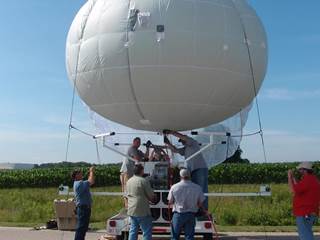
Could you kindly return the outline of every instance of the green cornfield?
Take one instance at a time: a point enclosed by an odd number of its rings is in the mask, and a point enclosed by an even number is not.
[[[291,197],[286,184],[271,184],[272,197],[213,197],[209,199],[209,210],[213,215],[218,225],[225,226],[294,226],[294,219],[291,213]],[[33,224],[36,225],[43,224],[50,219],[55,218],[53,203],[54,199],[66,198],[58,195],[58,188],[50,188],[44,187],[42,188],[22,188],[0,189],[0,223],[11,223],[10,225],[20,224],[27,225]],[[123,206],[121,197],[94,196],[91,223],[103,223],[108,218],[116,214]],[[208,187],[210,192],[254,192],[259,191],[259,184],[236,184],[228,185],[212,184]],[[94,187],[91,191],[121,191],[118,185],[113,187]]]
[[[268,164],[221,164],[209,170],[209,184],[247,184],[286,183],[287,181],[287,173],[288,169],[293,169],[298,163],[270,163]],[[0,188],[10,188],[55,187],[61,184],[72,186],[70,175],[72,168],[63,168],[38,168],[30,170],[0,170]],[[119,166],[100,165],[96,167],[96,186],[98,187],[119,185]],[[315,170],[316,174],[320,175],[320,164],[315,164]],[[85,174],[89,168],[82,168]]]
[[[272,197],[220,197],[210,198],[209,203],[209,210],[214,216],[218,224],[222,226],[294,226],[294,219],[291,213],[291,196],[288,190],[287,183],[287,170],[296,168],[297,163],[275,163],[271,164],[222,164],[209,170],[209,192],[258,192],[260,184],[267,184],[271,185]],[[30,170],[0,170],[0,223],[12,223],[12,225],[41,224],[55,217],[53,206],[53,199],[63,198],[57,194],[58,190],[58,186],[62,184],[72,186],[70,175],[73,168],[67,167],[61,167],[57,168],[37,168]],[[121,197],[100,197],[96,196],[94,199],[93,213],[91,221],[94,223],[99,223],[103,225],[106,219],[117,213],[123,206]],[[100,165],[96,167],[96,182],[93,191],[120,191],[119,174],[119,166]],[[316,164],[314,170],[318,176],[320,172],[320,165]],[[83,172],[87,174],[88,168],[82,167]]]

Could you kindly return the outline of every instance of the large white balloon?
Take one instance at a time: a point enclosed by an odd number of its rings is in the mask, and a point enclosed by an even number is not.
[[[245,0],[100,0],[89,0],[81,9],[75,18],[69,31],[66,49],[67,71],[80,96],[90,108],[108,119],[136,129],[155,131],[163,129],[188,130],[202,127],[219,122],[233,115],[250,104],[255,96],[254,86],[250,66],[249,56],[251,57],[256,89],[258,91],[263,81],[267,64],[267,46],[265,30],[255,12]]]

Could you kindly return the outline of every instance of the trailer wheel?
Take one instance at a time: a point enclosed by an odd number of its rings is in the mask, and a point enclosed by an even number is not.
[[[213,238],[213,234],[211,233],[206,233],[204,234],[203,235],[203,240],[212,240]]]

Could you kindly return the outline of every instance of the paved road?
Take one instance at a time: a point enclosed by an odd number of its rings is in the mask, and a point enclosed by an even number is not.
[[[226,240],[299,240],[299,239],[296,233],[221,233],[219,239]],[[317,233],[315,238],[316,240],[320,240],[320,235]]]
[[[4,227],[0,227],[0,240],[73,240],[74,236],[74,232],[66,231],[62,232],[57,230],[35,230],[28,228],[20,228]],[[293,233],[267,233],[267,238],[264,233],[222,233],[219,238],[223,240],[261,240],[265,239],[270,240],[298,240],[297,234]],[[97,232],[89,232],[87,235],[86,240],[98,240],[104,233],[102,230]],[[154,240],[158,240],[169,239],[162,236],[163,237],[155,237]],[[316,239],[320,240],[320,235],[318,232]]]
[[[0,227],[0,240],[73,240],[74,238],[74,232],[67,231],[61,232],[63,231],[53,230],[35,230],[28,228],[22,228],[4,227]],[[86,240],[96,240],[104,233],[94,232],[92,233],[88,233]]]

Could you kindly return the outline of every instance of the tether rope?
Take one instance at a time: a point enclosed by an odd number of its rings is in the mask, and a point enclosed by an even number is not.
[[[241,17],[241,15],[234,2],[232,0],[233,6],[239,17],[241,26],[243,31],[246,48],[247,48],[249,63],[250,70],[252,77],[253,88],[255,97],[255,103],[257,111],[258,120],[259,126],[259,130],[262,145],[263,149],[264,162],[267,163],[267,159],[265,145],[262,127],[261,117],[259,103],[258,104],[257,90],[256,83],[253,66],[252,58],[250,49],[249,45],[249,41],[245,27],[244,23]],[[263,227],[265,235],[265,239],[268,239],[265,226],[263,223]],[[261,207],[261,212],[264,213],[262,202],[261,201],[260,209]]]
[[[84,16],[85,18],[83,22],[82,21],[83,26],[81,30],[81,33],[79,39],[79,50],[77,55],[77,59],[75,68],[75,72],[73,82],[73,90],[71,108],[70,113],[69,124],[67,142],[65,158],[65,162],[66,161],[68,160],[68,156],[70,143],[71,133],[73,117],[75,100],[75,92],[77,87],[78,73],[79,61],[80,51],[84,33],[89,16],[91,12],[94,7],[96,2],[94,1],[93,1],[90,9],[89,10],[88,14]]]
[[[101,164],[101,160],[99,150],[98,140],[96,137],[95,139],[96,153],[99,166]]]
[[[74,110],[75,100],[75,94],[77,85],[78,75],[79,58],[80,54],[80,50],[84,33],[87,22],[90,14],[95,5],[95,3],[97,2],[93,1],[87,14],[87,15],[84,16],[85,18],[82,23],[83,25],[82,24],[81,34],[79,40],[79,50],[77,55],[77,59],[75,68],[75,72],[73,82],[73,89],[71,107],[69,120],[68,131],[67,140],[65,158],[66,163],[68,160],[69,150],[70,146],[71,134],[71,129],[77,129],[72,125],[73,119]],[[63,230],[60,236],[60,240],[63,240],[65,235],[65,234]]]
[[[68,129],[67,142],[65,158],[65,162],[66,161],[68,160],[68,156],[70,143],[71,131],[72,127],[72,123],[74,108],[75,92],[76,86],[75,88],[76,83],[74,82],[72,98],[72,101],[70,115]],[[76,82],[76,79],[75,80]]]
[[[261,139],[263,150],[264,159],[265,163],[267,163],[267,159],[265,145],[263,134],[263,130],[262,126],[260,110],[257,93],[256,81],[254,73],[252,58],[250,49],[249,45],[249,41],[245,27],[245,26],[241,17],[241,15],[238,10],[234,2],[235,1],[232,1],[234,8],[236,11],[239,17],[243,32],[244,36],[245,43],[248,54],[248,56],[250,71],[252,77],[252,81],[255,99],[255,103],[257,111],[258,120],[259,126],[259,131]]]

